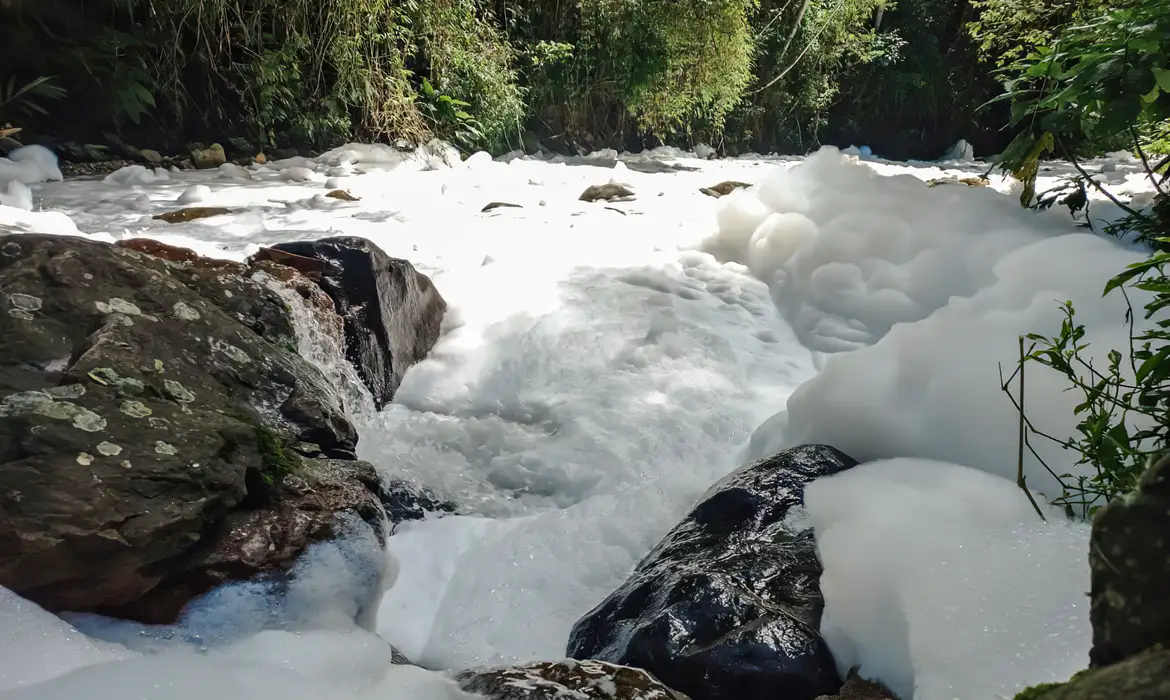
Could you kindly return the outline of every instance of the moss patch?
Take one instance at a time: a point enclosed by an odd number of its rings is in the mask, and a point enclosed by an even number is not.
[[[266,483],[273,486],[280,484],[286,476],[292,473],[298,465],[297,459],[286,451],[278,435],[271,430],[262,426],[257,426],[255,431],[257,447],[262,461],[263,471],[263,477]]]
[[[1061,687],[1066,683],[1042,683],[1037,685],[1026,688],[1016,695],[1013,700],[1039,700],[1051,691]]]

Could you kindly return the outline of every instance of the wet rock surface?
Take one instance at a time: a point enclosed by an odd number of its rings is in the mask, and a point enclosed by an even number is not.
[[[1144,651],[1157,644],[1170,648],[1170,456],[1150,467],[1144,475],[1137,491],[1130,498],[1114,500],[1097,514],[1093,523],[1089,558],[1091,573],[1091,600],[1090,615],[1093,627],[1093,644],[1090,654],[1091,666],[1102,666],[1114,663]]]
[[[820,566],[811,532],[784,521],[802,503],[804,485],[813,479],[849,469],[857,462],[831,447],[807,444],[740,468],[712,487],[697,506],[639,565],[626,583],[573,627],[567,654],[576,659],[596,659],[645,669],[663,682],[697,700],[807,700],[836,693],[842,685],[831,654],[818,632],[823,602],[819,588]]]
[[[344,321],[347,356],[372,394],[376,407],[380,409],[391,401],[407,369],[424,358],[438,340],[446,303],[427,276],[419,272],[406,260],[391,257],[369,241],[354,237],[335,237],[309,242],[281,243],[272,249],[325,262],[319,284],[334,302],[336,312]]]
[[[567,660],[558,662],[542,662],[483,671],[465,672],[456,677],[464,691],[480,694],[492,700],[597,700],[689,700],[686,696],[667,687],[643,670],[590,660],[582,661]]]
[[[378,478],[369,464],[352,460],[357,435],[332,389],[317,370],[298,355],[289,307],[279,294],[242,264],[193,258],[181,249],[146,243],[112,246],[70,236],[0,236],[0,509],[0,584],[49,609],[100,612],[151,622],[171,622],[185,602],[221,582],[286,569],[311,542],[332,537],[340,517],[381,525]]]

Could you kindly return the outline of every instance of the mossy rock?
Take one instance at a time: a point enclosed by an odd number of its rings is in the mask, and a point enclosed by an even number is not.
[[[180,255],[158,255],[73,237],[25,234],[0,237],[0,286],[6,313],[0,314],[0,584],[52,611],[95,612],[156,623],[171,622],[189,599],[224,581],[287,568],[315,538],[330,537],[340,511],[363,514],[381,532],[377,479],[369,465],[353,461],[312,471],[306,463],[353,460],[357,434],[324,376],[286,345],[295,334],[289,308],[278,290],[254,279],[237,263],[218,265]],[[302,441],[316,444],[325,460],[306,460],[293,451]]]
[[[1155,648],[1111,666],[1089,669],[1078,673],[1067,682],[1042,684],[1021,691],[1013,700],[1167,700],[1170,696],[1170,650]]]

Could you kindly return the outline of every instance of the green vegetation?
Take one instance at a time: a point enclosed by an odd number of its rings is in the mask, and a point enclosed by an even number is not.
[[[1070,182],[1064,202],[1072,207],[1088,205],[1083,192],[1089,186],[1112,198],[1127,215],[1109,230],[1115,233],[1132,232],[1155,249],[1147,260],[1133,265],[1109,282],[1103,293],[1124,294],[1131,328],[1129,348],[1108,351],[1104,364],[1092,362],[1084,331],[1071,304],[1064,304],[1065,320],[1057,336],[1029,335],[1018,373],[1031,361],[1058,371],[1084,400],[1077,406],[1078,436],[1067,439],[1042,434],[1028,424],[1023,436],[1026,445],[1029,434],[1054,441],[1079,456],[1078,464],[1090,466],[1091,476],[1054,475],[1061,479],[1065,492],[1055,500],[1072,514],[1088,517],[1107,502],[1133,491],[1147,468],[1170,451],[1170,321],[1164,314],[1170,303],[1170,195],[1169,158],[1163,155],[1170,105],[1170,11],[1161,0],[1130,0],[1074,13],[1071,22],[1055,30],[1027,34],[1033,48],[1006,63],[1006,95],[1019,134],[1001,157],[1001,164],[1027,183],[1023,204],[1032,204],[1038,157],[1050,151],[1075,163],[1080,174]],[[1137,210],[1111,194],[1108,188],[1078,165],[1082,153],[1120,142],[1141,158],[1157,193],[1151,206]],[[1135,289],[1148,297],[1139,316],[1129,301]],[[1054,202],[1041,197],[1034,205],[1040,209]]]
[[[961,137],[982,153],[999,152],[1011,138],[1007,103],[993,101],[1002,81],[1019,80],[1029,56],[1041,50],[1049,60],[1064,52],[1056,39],[1103,16],[1104,6],[1137,12],[1143,3],[1096,0],[600,0],[339,0],[325,4],[306,0],[0,0],[0,123],[23,127],[26,137],[178,151],[191,142],[221,141],[235,157],[279,148],[322,149],[355,139],[423,141],[437,135],[467,151],[482,148],[497,152],[536,144],[564,152],[705,142],[731,152],[745,150],[803,152],[825,143],[865,143],[891,157],[935,157]],[[1055,146],[1081,152],[1129,146],[1093,131],[1075,142],[1062,130]],[[1141,144],[1149,153],[1165,153],[1170,143],[1164,121],[1148,120],[1141,125]],[[1108,119],[1127,120],[1132,109]]]
[[[256,446],[261,458],[263,470],[263,479],[269,486],[278,486],[286,476],[294,472],[298,465],[298,460],[286,450],[280,437],[271,430],[258,425],[255,430]]]
[[[1018,693],[1012,700],[1040,700],[1049,692],[1065,685],[1064,683],[1044,683],[1026,688]]]

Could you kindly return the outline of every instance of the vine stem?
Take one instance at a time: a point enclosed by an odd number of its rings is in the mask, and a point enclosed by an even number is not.
[[[1017,485],[1021,488],[1041,520],[1046,521],[1046,518],[1027,486],[1024,470],[1024,453],[1026,438],[1025,397],[1025,369],[1026,359],[1024,347],[1025,340],[1023,336],[1018,336],[1019,348],[1019,413],[1020,417],[1019,421]]]

